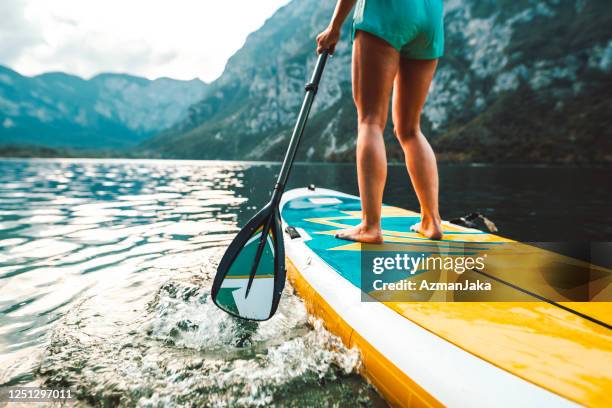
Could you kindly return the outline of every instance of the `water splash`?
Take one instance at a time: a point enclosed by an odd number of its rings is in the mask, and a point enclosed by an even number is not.
[[[67,315],[51,336],[51,340],[38,371],[46,380],[47,385],[69,385],[76,388],[80,398],[95,404],[105,403],[142,406],[267,406],[274,403],[289,405],[319,401],[324,395],[347,404],[364,404],[371,400],[372,389],[356,377],[359,361],[358,351],[346,349],[338,338],[328,333],[319,321],[308,317],[301,301],[287,290],[280,308],[274,318],[263,323],[247,322],[231,317],[215,307],[210,298],[210,282],[199,276],[186,273],[182,279],[173,278],[163,283],[151,301],[139,303],[140,310],[134,309],[131,314],[122,309],[101,316],[99,300],[91,299],[83,301]]]

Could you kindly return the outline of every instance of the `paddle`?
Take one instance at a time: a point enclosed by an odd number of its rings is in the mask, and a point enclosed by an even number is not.
[[[231,315],[250,320],[266,320],[272,317],[276,311],[285,282],[285,260],[282,229],[279,211],[279,204],[314,100],[329,52],[325,49],[319,56],[311,80],[305,87],[306,92],[278,178],[272,193],[270,202],[251,219],[247,223],[237,235],[227,249],[219,264],[212,288],[212,299],[217,306]]]

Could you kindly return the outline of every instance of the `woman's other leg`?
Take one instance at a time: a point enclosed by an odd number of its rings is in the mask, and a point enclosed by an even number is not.
[[[353,94],[358,116],[357,162],[359,191],[362,204],[362,223],[354,228],[340,232],[337,236],[341,238],[363,242],[378,243],[382,242],[381,219],[382,198],[387,174],[387,165],[383,134],[388,115],[388,107],[394,80],[398,70],[399,54],[390,44],[375,36],[363,31],[357,31],[353,47],[353,59],[352,72]]]
[[[420,123],[421,114],[437,64],[437,60],[413,60],[401,58],[399,64],[399,71],[395,81],[393,99],[393,120],[395,131],[404,152],[406,164],[412,183],[420,204],[422,219],[420,225],[415,226],[416,230],[423,235],[431,239],[440,239],[442,235],[442,229],[438,206],[438,197],[439,183],[436,159],[433,151],[427,140],[421,132]]]

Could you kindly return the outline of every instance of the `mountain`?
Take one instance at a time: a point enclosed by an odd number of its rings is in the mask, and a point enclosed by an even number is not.
[[[440,62],[423,115],[423,128],[442,160],[496,162],[551,162],[573,163],[612,162],[612,115],[608,114],[612,101],[612,17],[607,0],[447,0],[445,4],[446,54]],[[224,73],[204,91],[204,97],[190,108],[185,119],[143,144],[142,148],[162,157],[222,159],[281,159],[303,96],[303,87],[315,63],[314,38],[328,23],[334,5],[333,1],[295,0],[276,12],[259,30],[248,37],[243,47],[228,62]],[[301,160],[350,161],[354,158],[356,116],[351,97],[349,20],[335,55],[328,63],[299,154]],[[389,125],[385,134],[390,158],[401,160],[402,153]]]
[[[100,74],[88,80],[63,73],[48,73],[32,77],[23,76],[6,67],[0,66],[0,145],[31,145],[68,148],[123,148],[136,145],[148,137],[169,127],[187,116],[189,106],[202,98],[206,86],[201,80],[182,81],[165,78],[153,80],[122,74]]]

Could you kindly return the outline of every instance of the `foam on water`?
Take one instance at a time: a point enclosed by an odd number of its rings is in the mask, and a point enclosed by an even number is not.
[[[354,375],[359,366],[358,351],[346,349],[338,338],[329,334],[318,320],[309,319],[302,302],[287,289],[281,307],[273,319],[261,323],[247,322],[231,317],[214,306],[210,298],[210,274],[214,273],[214,264],[209,264],[206,271],[197,275],[194,265],[183,266],[182,271],[160,285],[158,292],[147,300],[136,292],[120,306],[114,302],[115,295],[140,286],[137,279],[128,279],[108,292],[104,298],[92,297],[82,301],[67,314],[52,332],[50,343],[45,352],[38,372],[49,385],[72,384],[82,398],[96,403],[105,402],[145,406],[203,405],[212,406],[264,406],[274,403],[290,405],[308,402],[315,403],[324,393],[349,404],[370,401],[371,390]],[[206,250],[208,258],[217,259],[221,253],[218,247]],[[150,270],[158,276],[165,276],[163,272]]]

